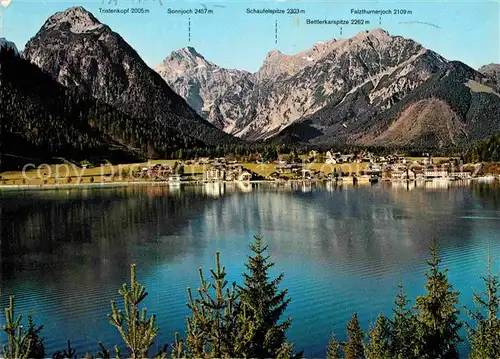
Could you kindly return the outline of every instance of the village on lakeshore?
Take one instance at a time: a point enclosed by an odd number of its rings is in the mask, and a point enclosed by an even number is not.
[[[108,183],[163,182],[178,184],[184,182],[204,183],[225,182],[246,182],[261,181],[282,183],[292,181],[301,181],[312,182],[323,181],[341,184],[376,183],[380,181],[405,182],[443,182],[471,180],[493,182],[499,179],[496,166],[481,163],[465,165],[459,157],[433,157],[428,153],[422,153],[420,157],[410,157],[398,154],[378,155],[368,151],[361,151],[355,154],[330,151],[322,152],[313,150],[299,156],[293,153],[278,155],[270,159],[260,155],[237,158],[232,156],[220,157],[199,157],[195,159],[157,160],[140,163],[116,165],[108,163],[92,164],[86,160],[80,163],[71,162],[59,164],[34,166],[25,170],[0,173],[0,186],[28,186],[90,184]]]

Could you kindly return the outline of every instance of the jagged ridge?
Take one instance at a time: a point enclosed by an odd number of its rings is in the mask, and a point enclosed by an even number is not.
[[[226,131],[238,136],[254,140],[273,136],[288,126],[307,117],[319,115],[319,125],[328,127],[334,124],[342,124],[356,116],[385,110],[425,81],[446,63],[445,59],[411,40],[398,36],[392,36],[380,29],[362,32],[350,39],[335,39],[325,42],[320,42],[310,49],[295,55],[287,55],[275,50],[269,52],[262,67],[254,74],[222,69],[211,63],[199,70],[182,50],[172,53],[158,70],[170,85],[207,119]],[[232,82],[212,74],[232,71]],[[199,61],[206,61],[200,54]]]

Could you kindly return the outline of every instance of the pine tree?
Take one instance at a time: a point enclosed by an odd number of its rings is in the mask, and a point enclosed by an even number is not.
[[[35,324],[33,315],[28,315],[28,328],[26,334],[30,342],[30,348],[28,356],[30,358],[46,358],[45,351],[44,341],[41,336],[41,332],[43,329],[43,325],[37,327]]]
[[[179,339],[179,337],[178,333],[175,334],[174,342],[172,345],[171,359],[183,358],[186,356],[184,348],[183,341]]]
[[[416,336],[416,319],[412,309],[409,305],[410,301],[409,301],[405,292],[404,292],[402,284],[398,284],[398,291],[395,302],[395,309],[393,309],[393,317],[389,324],[390,324],[390,341],[392,357],[396,359],[408,359],[417,358],[415,354]]]
[[[253,253],[248,259],[246,266],[248,273],[244,273],[244,283],[243,287],[239,287],[239,295],[242,306],[247,310],[253,324],[253,328],[249,351],[247,355],[251,357],[263,358],[276,357],[281,348],[286,342],[286,332],[291,323],[291,319],[288,318],[281,322],[280,321],[290,301],[287,297],[287,289],[279,291],[278,287],[283,278],[283,273],[271,280],[269,276],[269,269],[273,267],[274,263],[270,261],[270,257],[266,255],[267,246],[263,246],[261,237],[256,236],[254,243],[249,246]]]
[[[447,270],[441,270],[440,267],[441,260],[438,255],[435,243],[433,242],[430,247],[431,259],[427,261],[429,268],[426,274],[427,280],[425,287],[427,294],[417,297],[416,302],[417,317],[419,325],[419,337],[418,353],[420,358],[427,358],[431,359],[440,358],[458,358],[457,345],[461,340],[459,333],[461,326],[458,316],[459,312],[457,308],[459,292],[453,290],[452,285],[448,283]]]
[[[294,354],[293,351],[293,345],[289,343],[284,343],[277,352],[275,359],[297,359],[301,357],[301,355],[299,354]]]
[[[342,356],[340,344],[336,339],[334,332],[332,332],[330,340],[328,344],[326,355],[326,359],[341,359]]]
[[[7,335],[8,344],[3,346],[2,350],[3,352],[3,357],[8,359],[29,358],[31,341],[27,334],[23,332],[21,324],[22,314],[15,318],[15,313],[14,296],[9,296],[9,307],[5,309],[6,323],[3,327],[3,329]]]
[[[194,298],[190,288],[188,288],[188,307],[192,313],[187,319],[187,328],[186,349],[189,356],[196,357],[212,357],[216,358],[227,357],[241,357],[241,353],[236,352],[236,348],[246,347],[237,340],[248,337],[240,334],[239,328],[246,328],[240,322],[240,307],[238,303],[235,282],[229,289],[227,285],[225,267],[221,267],[219,251],[216,255],[216,270],[210,270],[212,282],[207,282],[200,267],[199,271],[201,286],[198,290],[198,298]]]
[[[474,301],[476,308],[474,312],[466,308],[466,310],[475,323],[475,327],[468,326],[468,335],[471,348],[469,358],[473,359],[492,358],[500,358],[500,320],[498,316],[500,301],[498,293],[499,287],[499,281],[498,276],[491,275],[491,259],[488,257],[488,272],[487,277],[482,278],[486,287],[485,292],[478,294],[474,293]]]
[[[386,317],[381,314],[377,319],[374,327],[371,329],[369,337],[369,343],[367,346],[366,355],[367,359],[392,359],[390,348],[389,339],[389,323]]]
[[[251,350],[252,346],[252,340],[255,335],[255,324],[251,313],[246,306],[242,306],[240,302],[238,305],[238,310],[236,320],[237,331],[234,340],[234,352],[238,354],[239,356],[246,357]],[[292,346],[289,346],[290,350],[292,350]],[[281,352],[283,352],[283,346],[282,348]]]
[[[59,350],[57,351],[53,354],[52,359],[77,359],[76,350],[71,346],[71,342],[69,339],[67,342],[67,346],[68,347],[63,350]],[[117,352],[117,358],[121,357],[120,356],[118,350]],[[102,347],[102,342],[101,345]]]
[[[360,324],[358,318],[357,313],[354,313],[351,319],[347,325],[347,334],[348,340],[346,344],[344,349],[345,359],[365,359],[364,340],[364,333],[360,327]]]
[[[130,289],[125,283],[118,292],[123,296],[125,315],[121,310],[117,308],[115,300],[111,302],[112,310],[112,314],[108,314],[109,322],[118,330],[130,353],[130,358],[142,358],[147,357],[149,349],[157,335],[159,329],[155,325],[155,314],[148,318],[146,309],[144,308],[139,313],[139,306],[148,294],[143,285],[136,281],[135,263],[131,267],[131,272]],[[118,346],[114,346],[117,352],[117,356],[119,356]]]

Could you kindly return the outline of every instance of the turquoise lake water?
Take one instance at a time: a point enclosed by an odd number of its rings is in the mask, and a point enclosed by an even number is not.
[[[47,191],[0,192],[0,237],[1,243],[0,304],[6,307],[9,295],[15,295],[18,313],[35,313],[36,321],[43,323],[47,355],[64,348],[69,338],[81,356],[87,352],[96,353],[98,339],[110,347],[120,341],[117,332],[107,321],[111,299],[118,299],[117,289],[128,280],[130,263],[136,263],[139,281],[146,286],[149,293],[146,302],[148,310],[157,314],[157,322],[160,327],[159,343],[172,343],[175,332],[185,333],[187,286],[198,287],[198,266],[207,270],[214,266],[215,252],[220,250],[222,263],[226,266],[230,281],[240,282],[252,236],[262,234],[276,264],[273,273],[284,272],[283,288],[288,288],[292,300],[287,314],[293,318],[288,337],[307,357],[323,357],[332,329],[340,339],[345,338],[345,324],[356,311],[365,330],[382,313],[390,314],[398,282],[402,282],[411,298],[423,293],[425,264],[431,239],[436,239],[451,282],[461,293],[461,305],[471,306],[472,290],[483,290],[480,276],[486,273],[487,254],[491,253],[495,274],[500,267],[500,189],[492,185],[410,186],[383,183],[358,187],[322,185],[223,184],[168,186],[144,186]],[[462,345],[461,354],[467,353],[467,347]]]

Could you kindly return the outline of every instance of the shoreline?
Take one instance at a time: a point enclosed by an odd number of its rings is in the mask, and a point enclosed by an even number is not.
[[[198,181],[183,181],[179,182],[157,181],[134,181],[112,182],[84,183],[71,183],[49,184],[22,184],[0,185],[0,192],[4,191],[23,190],[50,190],[69,189],[92,188],[100,188],[123,187],[141,185],[168,186],[177,187],[181,185],[219,184],[245,184],[272,183],[281,185],[289,183],[301,183],[336,182],[332,180],[316,180],[290,179],[285,181],[267,180],[233,181],[215,181],[209,182],[200,180]],[[490,176],[483,176],[474,178],[459,180],[426,181],[431,182],[450,183],[457,182],[472,181],[486,183],[494,183],[499,180],[495,177],[489,181],[481,181]],[[379,182],[399,183],[408,182],[424,182],[427,180],[422,180],[380,179]],[[352,177],[349,177],[339,183],[345,185],[353,185]],[[362,180],[358,180],[357,185],[372,184],[368,181]]]
[[[5,190],[32,190],[41,189],[45,190],[64,189],[87,188],[116,187],[121,187],[139,185],[171,186],[177,186],[190,184],[194,185],[205,184],[214,184],[231,183],[235,184],[240,183],[246,184],[259,183],[276,183],[299,182],[304,182],[304,180],[290,180],[285,182],[281,182],[270,180],[256,180],[252,181],[216,181],[212,182],[200,181],[183,181],[179,182],[157,181],[134,181],[112,182],[86,183],[76,183],[54,184],[22,184],[0,185],[0,191]],[[311,181],[305,180],[308,182],[320,182],[318,181]]]

